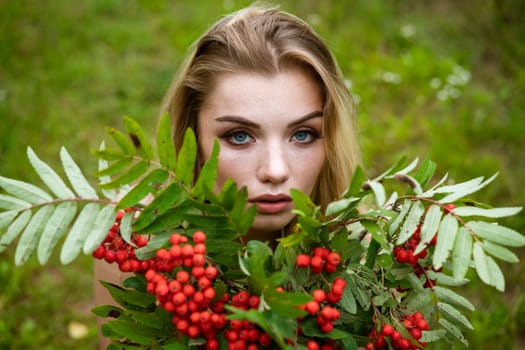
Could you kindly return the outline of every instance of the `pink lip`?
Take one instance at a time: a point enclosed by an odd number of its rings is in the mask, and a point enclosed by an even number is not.
[[[293,202],[289,196],[284,194],[266,194],[253,198],[249,199],[249,202],[255,204],[259,213],[268,214],[274,214],[279,213],[286,210],[291,210],[293,206]]]

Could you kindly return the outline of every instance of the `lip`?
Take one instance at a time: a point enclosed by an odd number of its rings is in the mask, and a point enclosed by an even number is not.
[[[285,194],[266,194],[249,199],[249,202],[254,204],[257,208],[257,213],[268,214],[276,214],[285,211],[290,211],[293,207],[293,203],[291,197]]]

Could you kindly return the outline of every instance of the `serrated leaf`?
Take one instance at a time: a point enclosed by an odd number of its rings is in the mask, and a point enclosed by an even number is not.
[[[433,176],[436,169],[436,163],[435,163],[428,158],[425,158],[422,163],[420,167],[414,176],[414,178],[421,186],[425,186],[430,180]]]
[[[440,269],[445,261],[447,260],[451,250],[454,244],[456,236],[458,229],[458,223],[456,218],[450,214],[448,214],[442,220],[439,227],[436,245],[434,252],[433,259],[433,265],[435,269]]]
[[[169,175],[167,171],[163,169],[154,169],[149,173],[142,178],[139,183],[132,187],[132,189],[120,200],[118,204],[118,208],[125,209],[135,205],[143,199],[149,194],[155,193],[160,187],[168,178]]]
[[[383,206],[386,200],[386,194],[384,186],[379,182],[377,181],[370,180],[365,183],[365,186],[369,186],[372,191],[373,191],[375,198],[376,205],[379,207]]]
[[[489,241],[485,240],[482,244],[485,251],[494,257],[507,262],[512,263],[518,263],[520,258],[510,250],[500,245],[493,243]]]
[[[71,198],[75,197],[73,193],[66,185],[63,181],[53,169],[39,158],[32,149],[31,147],[27,147],[27,154],[31,164],[39,176],[42,180],[57,197],[62,198]]]
[[[108,148],[103,148],[105,149],[100,149],[92,150],[92,152],[97,158],[102,159],[108,161],[114,161],[122,159],[122,158],[131,157],[131,156],[125,153],[118,149]]]
[[[474,311],[475,309],[474,305],[467,299],[451,290],[440,286],[434,286],[434,291],[438,299],[439,300],[458,307],[462,307],[470,311]]]
[[[415,201],[412,205],[405,221],[401,229],[397,240],[395,245],[400,245],[406,242],[413,234],[417,228],[420,223],[421,218],[424,212],[424,208],[420,201]]]
[[[488,285],[492,285],[488,269],[486,256],[484,252],[480,242],[475,242],[473,248],[473,254],[474,262],[476,269],[478,275],[483,282]]]
[[[133,245],[131,237],[132,235],[132,227],[133,221],[135,214],[133,211],[129,211],[125,213],[121,219],[120,226],[120,235],[125,242],[131,245]]]
[[[132,183],[145,174],[149,167],[149,163],[146,161],[140,161],[127,169],[118,177],[109,182],[100,185],[101,188],[106,189],[112,189],[117,188],[121,186],[130,184]]]
[[[176,155],[175,148],[171,134],[171,125],[169,115],[165,114],[161,119],[160,117],[159,125],[157,131],[157,151],[160,163],[165,168],[169,170],[174,170],[176,163]]]
[[[467,223],[467,224],[478,237],[485,239],[492,242],[506,246],[516,247],[520,247],[525,245],[525,237],[516,231],[506,227],[496,224],[486,222],[482,221],[471,221]]]
[[[427,274],[428,274],[430,278],[436,279],[437,283],[440,285],[452,286],[456,287],[459,286],[463,286],[469,283],[471,281],[470,280],[466,278],[456,279],[453,277],[440,272],[436,273],[432,271],[428,271]]]
[[[25,263],[30,258],[36,247],[44,226],[43,224],[54,208],[48,205],[40,208],[33,216],[25,228],[18,243],[15,253],[15,264],[19,266]]]
[[[435,193],[451,193],[438,201],[441,203],[451,203],[466,196],[476,192],[486,186],[496,178],[498,174],[497,173],[487,180],[483,181],[483,177],[479,177],[459,184],[441,187],[435,190]]]
[[[458,324],[470,330],[473,330],[473,326],[463,314],[451,305],[443,302],[437,302],[437,306],[442,315],[448,320],[454,323],[454,324]]]
[[[439,330],[423,331],[422,332],[422,337],[418,340],[421,342],[435,342],[443,338],[447,332],[446,330],[442,329],[437,329]]]
[[[0,213],[0,230],[2,230],[6,227],[10,225],[15,218],[19,213],[19,211],[17,210],[11,210],[9,211],[5,211]]]
[[[133,164],[133,158],[129,157],[125,158],[123,158],[119,159],[111,164],[98,171],[94,174],[98,177],[109,177],[124,171],[127,168]],[[105,182],[109,182],[109,179],[108,181]]]
[[[357,303],[355,298],[353,294],[350,289],[351,288],[345,288],[344,291],[343,295],[339,303],[338,303],[343,309],[352,314],[355,314],[357,311]]]
[[[454,243],[452,260],[453,266],[453,275],[456,280],[462,279],[465,275],[469,267],[470,262],[471,258],[472,248],[472,238],[470,233],[465,227],[461,227],[458,232]]]
[[[86,179],[78,166],[64,147],[62,147],[60,153],[61,161],[67,177],[77,195],[84,198],[90,198],[99,199],[96,192]]]
[[[101,189],[104,196],[109,199],[113,201],[117,201],[117,195],[116,191],[112,190],[109,190]],[[99,158],[98,165],[98,170],[101,171],[108,168],[108,162],[102,158]],[[111,181],[111,178],[108,176],[99,176],[99,180],[101,186]],[[103,151],[106,149],[105,142],[101,142],[101,143],[98,150]]]
[[[366,220],[363,220],[361,223],[367,231],[371,234],[373,239],[379,243],[382,248],[383,249],[387,251],[391,248],[390,247],[386,236],[381,227],[381,226],[374,222]]]
[[[184,189],[181,184],[177,182],[173,182],[152,201],[144,209],[140,214],[135,222],[135,230],[140,231],[148,226],[158,217],[165,213],[169,209],[177,207],[183,203],[187,198],[187,193]]]
[[[152,160],[155,158],[154,154],[153,149],[140,124],[132,118],[125,116],[124,119],[124,124],[129,136],[132,141],[135,148],[144,158],[148,160]]]
[[[65,265],[73,261],[78,256],[87,237],[91,229],[99,210],[99,205],[96,203],[88,203],[83,208],[73,224],[66,238],[61,250],[60,259],[61,263]]]
[[[349,198],[345,198],[329,203],[326,209],[325,214],[327,216],[337,215],[338,214],[347,209],[351,206],[351,204],[356,202],[360,200],[360,198],[356,197],[347,197]]]
[[[488,209],[471,206],[462,206],[454,209],[452,212],[456,215],[464,217],[469,216],[478,216],[490,218],[498,218],[507,217],[515,215],[521,211],[523,207],[512,207],[492,208]]]
[[[0,176],[0,187],[4,189],[8,193],[15,197],[33,204],[39,204],[53,200],[52,197],[47,193],[38,187],[28,183]]]
[[[38,245],[37,252],[38,261],[42,265],[46,264],[52,252],[59,240],[63,235],[75,216],[76,212],[76,204],[71,202],[65,202],[57,205],[52,215],[48,220],[42,233],[40,241]]]
[[[402,205],[401,211],[398,215],[392,222],[389,226],[389,235],[393,235],[396,232],[400,225],[403,221],[408,213],[410,209],[412,204],[410,200],[406,199],[405,199]]]
[[[468,342],[467,340],[459,329],[459,328],[455,326],[455,325],[448,321],[444,318],[440,318],[438,322],[444,329],[456,339],[460,341],[462,343],[467,347],[468,347]]]
[[[89,254],[93,252],[100,244],[104,240],[107,235],[109,230],[112,226],[115,220],[116,214],[116,209],[114,204],[107,205],[98,213],[93,225],[92,229],[84,243],[83,250],[84,254]]]
[[[120,131],[114,128],[110,127],[106,127],[106,131],[120,147],[120,148],[125,154],[130,156],[135,154],[135,148],[134,144],[131,139],[127,135]]]
[[[204,194],[208,190],[213,190],[215,186],[217,176],[218,166],[218,157],[220,149],[219,142],[215,139],[211,154],[209,159],[205,162],[200,171],[195,185],[193,190],[196,196],[200,196]]]
[[[436,205],[431,205],[426,212],[424,220],[421,229],[421,240],[414,252],[414,255],[416,255],[423,251],[436,233],[441,222],[442,212],[440,207]]]
[[[31,203],[28,202],[15,197],[0,194],[0,209],[13,210],[17,210],[29,208],[31,207]]]
[[[24,211],[13,221],[5,232],[0,239],[0,253],[4,251],[18,236],[22,231],[28,222],[31,217],[31,211]]]
[[[504,292],[505,288],[505,279],[503,274],[500,268],[496,262],[489,255],[487,258],[487,265],[491,281],[493,286],[498,290],[502,292]]]
[[[360,192],[361,189],[363,184],[367,179],[362,167],[358,166],[354,171],[351,181],[347,189],[343,195],[343,197],[346,197],[354,195]]]
[[[194,174],[195,168],[195,164],[197,153],[197,145],[195,136],[193,130],[189,127],[185,133],[183,143],[181,149],[179,150],[176,168],[176,176],[181,182],[187,186],[191,186],[193,181]]]
[[[150,327],[143,325],[139,325],[138,323],[126,320],[117,319],[112,321],[107,322],[107,324],[111,329],[114,332],[127,339],[139,344],[144,345],[148,345],[156,343],[158,339],[165,335],[163,331]]]

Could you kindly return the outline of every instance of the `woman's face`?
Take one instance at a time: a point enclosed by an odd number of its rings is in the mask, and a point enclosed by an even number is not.
[[[250,231],[251,237],[263,240],[289,223],[295,215],[291,213],[293,206],[290,196],[290,189],[296,189],[311,195],[325,160],[325,150],[322,138],[323,106],[321,91],[315,80],[301,70],[293,69],[273,75],[263,75],[255,73],[235,73],[219,75],[210,94],[204,102],[198,116],[198,138],[202,159],[209,159],[215,137],[219,139],[220,147],[218,177],[216,190],[220,189],[228,178],[233,179],[239,187],[247,187],[249,204],[257,206],[257,215]]]

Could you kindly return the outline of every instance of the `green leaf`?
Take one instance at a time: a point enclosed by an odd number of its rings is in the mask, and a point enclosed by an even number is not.
[[[420,201],[414,202],[400,231],[399,236],[396,242],[396,245],[400,245],[404,243],[412,236],[420,222],[422,216],[424,212],[424,208]]]
[[[153,149],[140,124],[130,117],[124,116],[124,124],[130,138],[135,148],[144,158],[148,160],[152,160],[155,158],[154,154]]]
[[[393,235],[396,232],[400,225],[403,221],[408,213],[411,207],[411,201],[407,199],[405,199],[402,205],[400,213],[397,216],[391,223],[389,226],[389,235]]]
[[[132,310],[148,310],[152,309],[155,304],[156,297],[148,293],[144,292],[137,291],[133,289],[126,289],[118,285],[108,282],[100,281],[101,284],[108,290],[112,297],[114,301],[123,306],[127,309]]]
[[[10,225],[15,218],[19,213],[19,211],[17,210],[11,210],[9,211],[5,211],[0,213],[0,230],[2,230],[6,227]]]
[[[467,299],[451,290],[440,286],[434,286],[434,291],[438,299],[439,300],[455,306],[464,308],[470,311],[474,311],[475,309],[474,305]]]
[[[33,204],[39,204],[51,201],[52,197],[47,193],[38,187],[28,183],[0,176],[0,187],[4,189],[8,193],[15,197]]]
[[[140,182],[134,186],[132,188],[118,203],[118,208],[125,209],[135,205],[145,198],[148,194],[156,192],[160,187],[168,178],[169,175],[167,171],[163,169],[154,169],[140,180]]]
[[[64,234],[66,230],[75,217],[77,207],[75,203],[69,202],[64,202],[57,205],[52,215],[48,220],[42,233],[40,241],[38,245],[37,254],[38,260],[42,266],[46,264],[52,252],[59,240]]]
[[[0,194],[0,209],[13,210],[17,210],[29,208],[31,207],[31,203],[28,202],[15,197]]]
[[[451,203],[466,196],[478,191],[487,185],[495,179],[498,174],[495,174],[490,178],[483,182],[483,177],[479,177],[465,182],[454,185],[446,186],[441,187],[435,190],[435,193],[451,193],[438,201],[441,203]]]
[[[359,193],[361,189],[363,184],[366,180],[366,176],[363,170],[359,165],[354,171],[354,172],[352,176],[351,182],[348,188],[344,194],[343,197],[347,197]]]
[[[467,223],[467,226],[479,237],[495,243],[500,244],[506,246],[516,247],[520,247],[525,245],[525,237],[516,231],[506,227],[496,224],[480,221],[472,221]]]
[[[133,158],[129,157],[125,158],[119,159],[118,160],[114,162],[110,165],[96,172],[95,176],[100,177],[111,176],[121,172],[123,171],[133,164]]]
[[[134,144],[130,138],[127,135],[120,131],[114,128],[110,127],[106,127],[106,131],[120,147],[121,150],[127,155],[131,156],[135,154],[135,148]]]
[[[355,314],[357,311],[357,303],[355,298],[353,294],[350,289],[351,288],[345,288],[344,291],[343,295],[339,303],[339,304],[343,309],[352,314]]]
[[[127,243],[133,246],[132,239],[131,240],[132,232],[132,227],[133,221],[135,214],[135,212],[131,211],[126,211],[121,219],[120,226],[120,235],[126,243]]]
[[[384,187],[381,183],[377,181],[370,180],[365,183],[365,186],[367,186],[373,191],[375,198],[376,205],[379,207],[383,206],[386,200],[385,188]]]
[[[512,263],[518,263],[520,258],[510,250],[500,245],[493,243],[489,241],[485,240],[482,244],[483,244],[483,249],[488,253],[494,257],[507,262]]]
[[[422,337],[418,340],[421,342],[435,342],[443,338],[447,332],[445,329],[439,329],[435,330],[427,331],[422,331]]]
[[[431,179],[433,176],[436,169],[436,163],[435,163],[428,158],[425,158],[420,167],[414,176],[414,178],[421,186],[425,186]]]
[[[403,156],[391,167],[375,178],[374,179],[375,181],[379,181],[383,179],[384,177],[389,176],[395,173],[399,170],[400,170],[405,166],[406,162],[406,156]]]
[[[421,240],[414,252],[415,255],[419,254],[420,252],[424,250],[433,237],[437,232],[442,216],[442,212],[440,207],[436,205],[431,205],[426,212],[422,227],[421,228]]]
[[[57,197],[62,198],[71,198],[75,197],[73,193],[51,167],[44,162],[39,159],[38,157],[30,147],[27,147],[27,153],[28,157],[33,167],[42,180]]]
[[[440,318],[438,321],[441,326],[450,334],[456,339],[460,341],[464,345],[468,348],[468,342],[467,340],[462,333],[455,325],[448,321],[444,318]]]
[[[102,188],[102,192],[105,197],[111,200],[116,201],[117,199],[117,195],[116,191],[112,190],[106,190]],[[102,158],[99,158],[98,163],[98,170],[101,171],[108,168],[108,162]],[[102,185],[107,183],[111,181],[111,177],[103,175],[105,176],[99,176],[100,186],[101,187]],[[99,150],[103,151],[106,147],[104,142],[101,142],[99,149]]]
[[[490,278],[490,274],[488,270],[487,261],[486,256],[484,252],[480,242],[475,242],[473,248],[473,254],[474,262],[476,269],[477,273],[480,278],[485,284],[492,285]]]
[[[166,114],[160,119],[157,131],[157,151],[160,163],[165,168],[169,170],[174,170],[176,162],[176,155],[175,148],[171,134],[171,125],[169,117],[170,115]]]
[[[187,198],[187,193],[179,182],[173,182],[163,191],[147,205],[137,218],[134,225],[135,230],[139,231],[142,230],[148,226],[158,217],[165,213],[169,209],[175,208],[182,204]]]
[[[164,332],[151,327],[149,327],[130,321],[117,319],[119,320],[111,320],[107,324],[111,329],[114,332],[129,340],[142,345],[150,345],[155,343],[159,340],[157,339],[165,336]]]
[[[329,203],[326,209],[325,214],[327,216],[329,216],[336,215],[349,208],[353,203],[357,202],[361,199],[357,197],[347,197],[349,198],[345,198]]]
[[[81,211],[70,230],[61,249],[60,260],[63,265],[67,264],[73,261],[78,256],[87,237],[91,229],[99,210],[99,205],[95,203],[87,203]]]
[[[108,317],[114,318],[118,318],[125,311],[121,308],[117,307],[113,305],[100,305],[102,306],[98,306],[91,309],[92,313],[96,315],[97,316],[105,318]]]
[[[312,201],[309,196],[301,191],[295,189],[291,189],[290,194],[294,203],[296,210],[300,212],[306,216],[310,216],[314,213],[316,206]]]
[[[176,176],[181,182],[187,186],[191,186],[193,181],[195,168],[195,163],[197,155],[197,145],[195,136],[193,130],[189,127],[185,133],[183,143],[178,155],[177,163],[176,168]]]
[[[140,161],[132,166],[126,170],[123,174],[109,182],[100,185],[101,188],[106,189],[113,189],[123,185],[130,184],[145,174],[149,167],[149,163],[146,161]]]
[[[44,226],[43,224],[53,210],[53,206],[43,206],[34,214],[30,221],[25,228],[21,236],[16,249],[15,254],[15,263],[18,267],[23,264],[30,258],[36,247]]]
[[[31,217],[31,211],[24,211],[11,223],[4,235],[0,239],[0,253],[2,252],[15,240],[26,225]]]
[[[98,199],[97,193],[93,188],[88,182],[84,176],[82,172],[64,147],[62,147],[60,153],[61,160],[66,174],[74,190],[78,196],[85,198],[91,198]]]
[[[456,280],[463,279],[469,267],[470,262],[471,258],[472,248],[472,238],[469,232],[465,227],[461,227],[458,232],[454,243],[452,260],[453,266],[453,275]]]
[[[468,330],[473,330],[473,326],[463,314],[451,305],[441,302],[437,302],[437,306],[442,315],[448,320],[455,324],[458,324],[465,328],[470,329]]]
[[[392,172],[395,173],[394,176],[398,174],[407,174],[411,172],[411,171],[415,169],[419,161],[419,159],[417,156],[412,162],[405,167],[401,169],[397,170],[398,167],[401,166],[402,163],[398,162],[398,164],[394,167]]]
[[[115,204],[109,204],[104,207],[97,215],[91,231],[86,239],[84,243],[83,250],[84,254],[89,254],[93,252],[100,244],[104,240],[107,235],[109,230],[112,226],[115,220],[116,215]]]
[[[219,142],[215,139],[213,148],[210,157],[204,164],[200,170],[198,178],[193,190],[195,195],[200,196],[206,192],[206,190],[212,190],[214,189],[217,176],[218,166],[218,158],[220,147]]]
[[[105,149],[100,149],[92,150],[92,153],[100,159],[108,161],[116,161],[126,157],[130,158],[131,156],[121,151],[121,150],[109,148],[103,148]]]
[[[513,216],[520,212],[522,209],[522,207],[516,207],[494,208],[488,209],[469,206],[456,207],[452,212],[456,215],[464,217],[467,216],[478,216],[490,218],[500,218],[504,217]]]
[[[433,264],[434,268],[439,269],[442,267],[443,263],[447,260],[454,243],[458,229],[458,223],[456,218],[450,214],[447,214],[441,222],[438,233],[436,246],[434,251],[433,260]]]
[[[504,292],[505,288],[505,279],[503,274],[500,268],[496,262],[489,255],[487,258],[487,265],[490,276],[491,281],[493,286],[498,290],[502,292]]]

